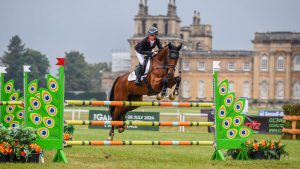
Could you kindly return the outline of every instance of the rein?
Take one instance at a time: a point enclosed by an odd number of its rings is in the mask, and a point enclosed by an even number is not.
[[[173,50],[169,50],[169,53],[167,57],[170,57],[171,59],[175,59],[180,56],[177,55],[179,55],[179,51]],[[176,71],[176,65],[174,64],[169,64],[167,65],[163,64],[165,65],[160,65],[154,68],[157,69],[163,69],[174,68]]]

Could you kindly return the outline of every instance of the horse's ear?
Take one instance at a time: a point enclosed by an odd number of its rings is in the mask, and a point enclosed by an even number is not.
[[[177,51],[180,51],[182,47],[182,42],[177,49],[179,50]]]

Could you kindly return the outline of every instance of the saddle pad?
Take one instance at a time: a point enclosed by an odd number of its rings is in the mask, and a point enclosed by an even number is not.
[[[149,59],[146,66],[146,69],[144,73],[141,77],[141,81],[146,77],[147,77],[148,72],[149,74],[150,67],[150,63],[151,63]],[[128,77],[128,81],[135,81],[136,80],[136,76],[135,71],[132,71]]]

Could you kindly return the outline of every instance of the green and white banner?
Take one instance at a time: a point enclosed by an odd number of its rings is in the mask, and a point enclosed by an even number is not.
[[[126,117],[126,120],[131,121],[160,121],[159,116],[160,118],[160,116],[159,112],[128,112],[125,117]],[[89,113],[89,120],[104,121],[111,121],[111,119],[110,115],[108,111],[94,110],[90,110]],[[130,130],[142,130],[159,131],[159,126],[125,126]],[[92,128],[103,129],[110,129],[111,127],[111,125],[106,125],[104,126],[89,126],[89,128],[94,129]]]

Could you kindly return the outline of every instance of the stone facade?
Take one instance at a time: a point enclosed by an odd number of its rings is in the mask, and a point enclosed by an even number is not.
[[[113,51],[112,54],[112,72],[120,72],[129,71],[131,68],[131,60],[130,56],[131,54],[129,52],[125,51]]]
[[[148,9],[147,0],[141,0],[139,4],[139,9],[138,13],[135,17],[135,30],[133,36],[128,41],[130,45],[131,61],[131,71],[138,62],[136,57],[134,48],[136,44],[146,36],[147,29],[152,26],[158,27],[159,31],[159,36],[164,46],[170,42],[176,45],[183,43],[184,46],[181,52],[180,60],[178,64],[182,71],[182,80],[179,101],[212,101],[212,61],[216,60],[221,61],[220,80],[229,79],[229,89],[235,92],[237,97],[247,97],[251,100],[275,100],[286,101],[293,100],[300,101],[300,33],[288,32],[278,32],[256,33],[253,40],[253,51],[247,51],[242,50],[226,51],[216,50],[212,48],[212,30],[211,25],[202,24],[199,12],[194,11],[193,22],[190,26],[180,27],[181,19],[177,16],[175,0],[169,0],[167,14],[163,15],[153,16],[148,14]]]
[[[253,70],[253,77],[252,82],[254,89],[260,89],[258,90],[252,90],[252,97],[255,98],[267,99],[276,100],[300,100],[300,96],[299,91],[300,83],[300,33],[284,32],[271,32],[269,33],[255,33],[255,37],[253,41],[255,53],[253,57],[253,63],[255,66]],[[263,92],[263,88],[268,89]]]

